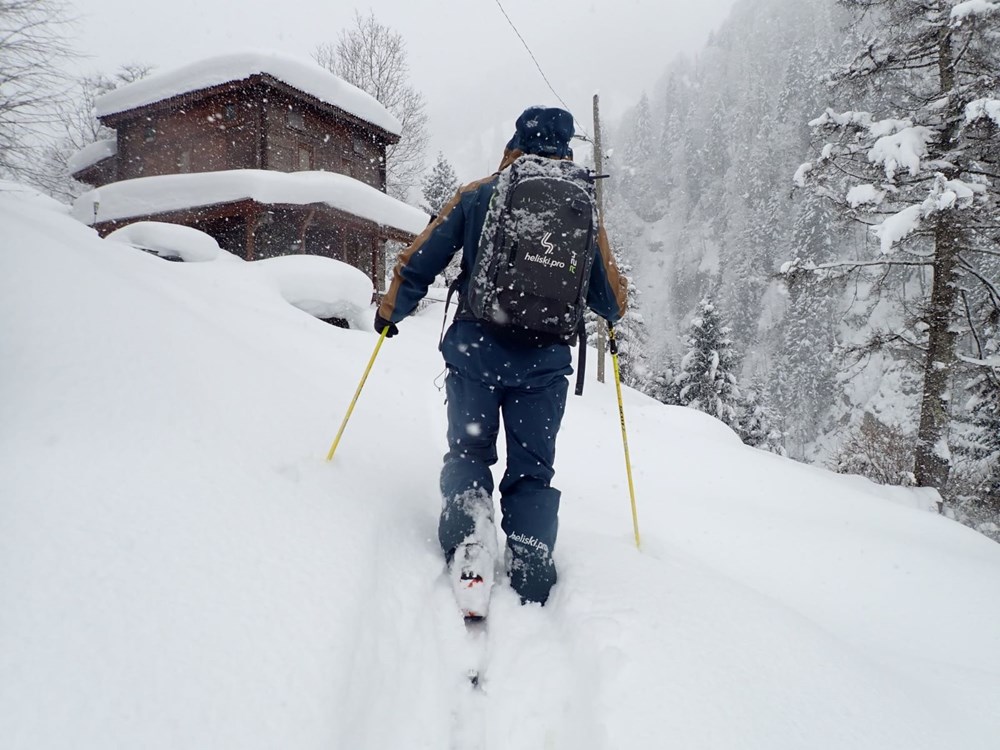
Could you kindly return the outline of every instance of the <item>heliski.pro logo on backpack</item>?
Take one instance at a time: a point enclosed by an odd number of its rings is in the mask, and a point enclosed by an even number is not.
[[[550,256],[555,252],[555,246],[551,241],[551,232],[546,232],[541,239],[541,244],[545,251],[545,255],[526,253],[525,260],[530,262],[537,263],[546,267],[553,268],[566,268],[566,263]]]

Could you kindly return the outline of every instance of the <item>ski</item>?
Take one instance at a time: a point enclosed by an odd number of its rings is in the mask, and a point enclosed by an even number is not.
[[[455,691],[452,698],[452,723],[449,750],[467,750],[484,747],[486,743],[486,711],[489,705],[487,690],[487,664],[488,640],[487,621],[485,617],[464,618],[465,632],[458,642],[453,664],[456,669],[454,685]]]
[[[463,615],[468,623],[484,619],[487,615],[494,579],[494,564],[493,557],[480,543],[464,543],[457,548],[449,565],[449,575],[456,600]]]
[[[469,664],[466,674],[471,687],[475,690],[483,691],[483,679],[484,675],[487,640],[487,621],[485,616],[479,615],[465,615],[464,619],[469,645]]]

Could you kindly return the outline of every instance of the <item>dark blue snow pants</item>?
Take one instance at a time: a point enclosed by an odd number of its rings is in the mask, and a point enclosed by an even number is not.
[[[492,519],[493,476],[489,468],[497,462],[497,443],[502,417],[507,453],[506,469],[499,486],[503,530],[507,537],[506,562],[511,585],[523,600],[544,603],[557,577],[552,557],[557,533],[560,492],[549,483],[553,479],[556,439],[565,408],[568,384],[567,375],[571,373],[569,346],[558,344],[542,347],[520,347],[500,340],[476,322],[460,321],[451,325],[442,347],[448,367],[446,386],[448,405],[448,452],[440,475],[443,506],[438,535],[446,556],[476,530],[476,520],[486,514]]]

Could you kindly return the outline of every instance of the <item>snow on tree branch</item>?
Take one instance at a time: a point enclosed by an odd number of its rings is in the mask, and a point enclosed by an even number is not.
[[[1000,10],[1000,3],[990,0],[967,0],[957,4],[952,8],[950,16],[952,25],[956,27],[971,16],[987,15],[996,11]]]
[[[984,117],[991,119],[1000,128],[1000,100],[983,98],[968,103],[965,108],[965,124],[969,125]]]
[[[806,162],[801,164],[794,174],[793,179],[794,184],[798,187],[804,187],[806,183],[806,175],[812,170],[814,166],[812,162]]]
[[[924,215],[924,207],[920,205],[912,205],[892,215],[879,224],[872,227],[872,232],[879,238],[882,254],[891,254],[893,246],[908,236],[918,228]]]
[[[956,208],[968,208],[978,194],[986,193],[986,188],[982,185],[955,179],[946,179],[942,174],[937,174],[927,197],[922,203],[910,206],[894,214],[872,228],[873,233],[880,239],[882,254],[892,253],[893,246],[908,236],[919,227],[922,220],[936,213]]]
[[[841,113],[837,113],[831,109],[828,108],[821,116],[808,122],[809,127],[815,128],[832,127],[843,127],[852,126],[864,128],[868,128],[872,122],[872,117],[870,113],[849,111]]]
[[[883,165],[887,179],[893,180],[899,168],[905,168],[912,177],[919,173],[922,159],[927,155],[927,143],[934,138],[934,133],[928,128],[921,126],[914,126],[906,120],[883,120],[872,124],[869,128],[871,135],[877,139],[868,156],[871,163]],[[888,132],[880,137],[879,132]]]
[[[827,109],[821,116],[809,122],[810,127],[819,130],[846,130],[861,131],[874,142],[867,155],[870,162],[883,167],[887,180],[894,180],[898,171],[905,169],[912,177],[917,175],[928,152],[927,145],[935,139],[935,132],[929,128],[916,125],[909,119],[892,119],[874,120],[869,112],[859,111],[848,111],[840,113]],[[820,151],[820,161],[828,160],[839,153],[835,144],[827,143]],[[804,180],[807,165],[801,165],[795,176],[795,180]]]
[[[872,183],[854,186],[848,190],[846,197],[847,202],[852,208],[856,208],[861,205],[871,205],[876,206],[880,205],[888,192],[878,189]]]

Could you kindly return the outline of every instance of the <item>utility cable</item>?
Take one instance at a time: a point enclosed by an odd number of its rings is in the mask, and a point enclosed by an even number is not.
[[[504,8],[499,0],[494,0],[501,12],[525,48],[549,89],[566,110],[571,112],[571,109],[559,95],[552,85],[526,41]],[[585,128],[579,127],[591,142],[593,140]],[[577,121],[577,125],[581,124]]]

